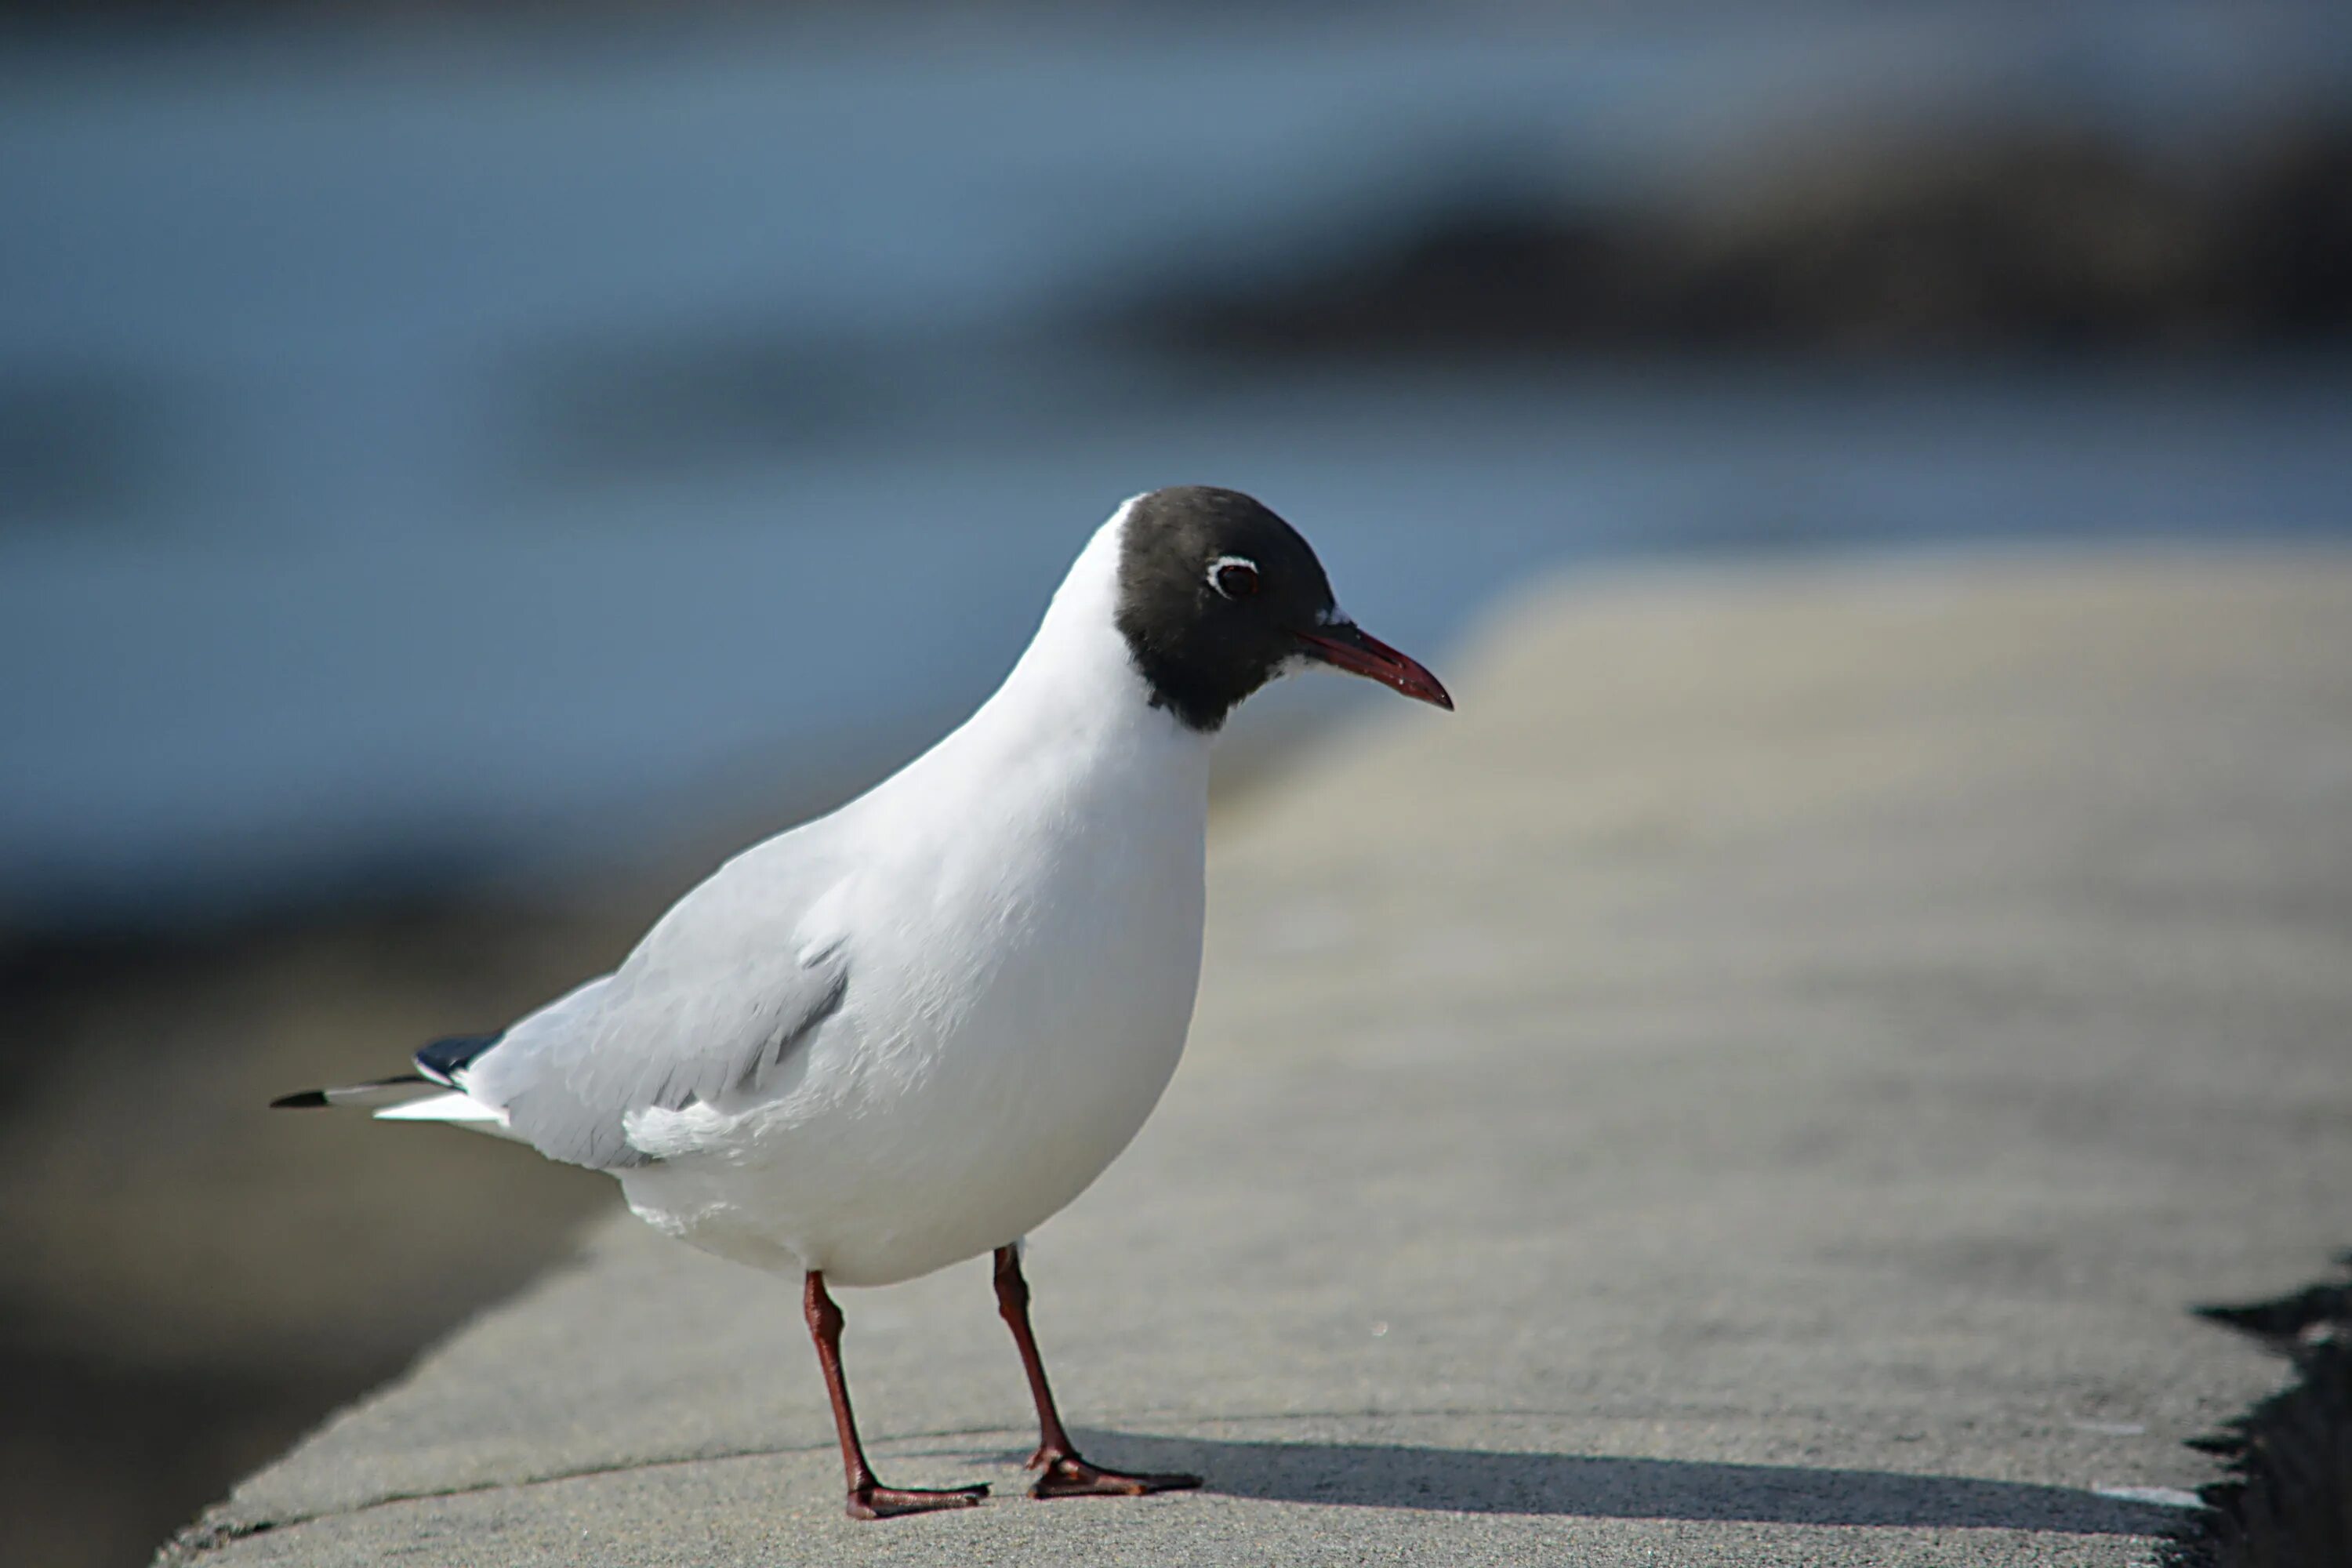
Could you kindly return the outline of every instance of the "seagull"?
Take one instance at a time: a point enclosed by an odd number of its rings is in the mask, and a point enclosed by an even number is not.
[[[1201,1485],[1192,1474],[1128,1474],[1088,1463],[1063,1427],[1034,1335],[1022,1260],[1026,1236],[1083,1192],[1135,1137],[1171,1078],[1189,1030],[1202,963],[1210,742],[1236,706],[1273,679],[1316,665],[1362,676],[1444,710],[1454,703],[1434,675],[1342,614],[1313,549],[1273,510],[1234,489],[1186,485],[1130,498],[1093,534],[1053,597],[1034,637],[992,697],[930,750],[849,805],[742,851],[671,907],[621,964],[496,1033],[436,1040],[415,1053],[413,1074],[280,1098],[278,1107],[358,1106],[386,1121],[444,1122],[528,1143],[551,1159],[612,1173],[637,1217],[694,1247],[772,1273],[802,1275],[804,1310],[840,1441],[851,1517],[870,1519],[976,1505],[989,1489],[887,1488],[875,1476],[857,1433],[839,1352],[843,1318],[828,1286],[882,1287],[992,1253],[996,1300],[1023,1362],[1040,1426],[1030,1496],[1139,1495]]]

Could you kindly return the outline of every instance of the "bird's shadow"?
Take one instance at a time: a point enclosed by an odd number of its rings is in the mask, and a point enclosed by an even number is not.
[[[1478,1513],[1917,1528],[1978,1528],[2105,1535],[2166,1535],[2181,1528],[2182,1510],[2068,1487],[1874,1470],[1348,1443],[1226,1441],[1092,1431],[1077,1436],[1083,1450],[1100,1464],[1142,1471],[1191,1471],[1205,1478],[1205,1490],[1237,1497],[1306,1503]]]

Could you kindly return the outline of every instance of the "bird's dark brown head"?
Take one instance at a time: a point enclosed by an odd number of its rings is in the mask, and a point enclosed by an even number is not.
[[[1315,660],[1383,682],[1408,695],[1449,710],[1454,705],[1442,686],[1423,666],[1370,637],[1339,612],[1322,566],[1307,542],[1276,514],[1246,494],[1213,487],[1184,486],[1151,491],[1130,503],[1121,540],[1116,623],[1158,704],[1197,731],[1214,731],[1240,701],[1291,667]]]

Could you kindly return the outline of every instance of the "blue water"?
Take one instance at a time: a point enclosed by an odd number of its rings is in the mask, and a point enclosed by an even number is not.
[[[898,748],[983,696],[1016,652],[1067,558],[1118,499],[1153,484],[1209,479],[1260,492],[1315,539],[1353,612],[1391,642],[1440,654],[1485,602],[1541,571],[1656,552],[2352,532],[2352,368],[2327,361],[2102,371],[2026,365],[1866,374],[1742,369],[1216,378],[1102,345],[1082,330],[1097,310],[1170,280],[1247,275],[1341,246],[1420,193],[1473,178],[1659,189],[1725,173],[1756,142],[1890,112],[2092,118],[2142,139],[2223,132],[2284,93],[2323,98],[2352,83],[2352,26],[2317,7],[2252,8],[2225,29],[2201,6],[1971,10],[1730,9],[1705,31],[1631,18],[1395,14],[1336,41],[1302,25],[1169,32],[905,28],[433,48],[300,42],[0,61],[0,917],[115,921],[285,897],[394,859],[605,856],[719,778],[829,776],[855,746]]]

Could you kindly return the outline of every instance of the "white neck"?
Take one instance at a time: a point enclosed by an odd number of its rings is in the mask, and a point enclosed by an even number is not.
[[[1049,688],[1062,694],[1064,700],[1123,706],[1129,694],[1149,706],[1150,691],[1116,623],[1122,542],[1131,499],[1096,531],[1055,593],[1038,629],[991,705],[1014,693]]]
[[[916,773],[934,759],[954,754],[971,779],[1052,761],[1066,774],[1122,773],[1139,769],[1162,773],[1170,787],[1205,795],[1210,736],[1183,726],[1168,709],[1152,705],[1150,690],[1116,624],[1122,538],[1131,500],[1096,531],[1055,594],[1035,635],[999,689],[963,725],[908,770]]]

